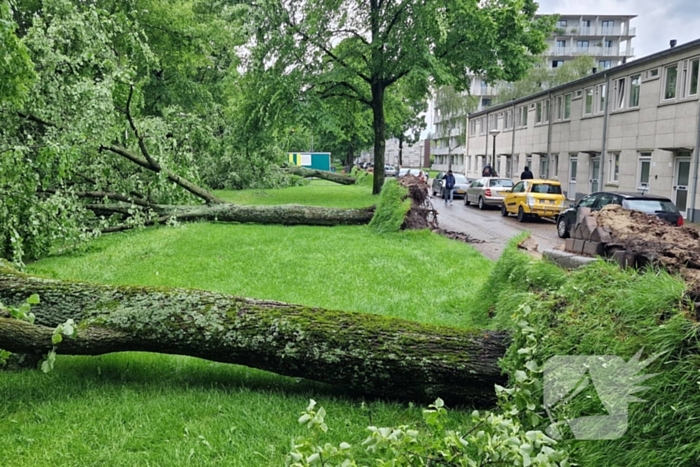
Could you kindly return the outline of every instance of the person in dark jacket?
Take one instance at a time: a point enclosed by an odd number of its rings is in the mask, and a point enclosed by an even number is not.
[[[454,187],[456,182],[452,170],[448,170],[447,174],[443,178],[444,187],[443,190],[443,195],[445,199],[445,205],[449,204],[452,205],[453,203],[453,195]]]
[[[528,166],[526,166],[525,165],[524,170],[521,174],[520,179],[523,180],[534,179],[533,173],[530,171]]]
[[[497,176],[496,172],[490,164],[488,164],[483,168],[482,173],[482,177],[493,177]]]

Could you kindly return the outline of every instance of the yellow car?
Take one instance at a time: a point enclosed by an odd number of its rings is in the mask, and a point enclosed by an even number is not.
[[[531,217],[541,217],[554,218],[565,209],[565,197],[562,193],[561,185],[558,181],[541,179],[533,179],[531,180],[523,180],[514,185],[512,189],[507,192],[503,200],[501,207],[501,212],[502,216],[506,217],[510,214],[517,214],[518,222],[524,222]]]

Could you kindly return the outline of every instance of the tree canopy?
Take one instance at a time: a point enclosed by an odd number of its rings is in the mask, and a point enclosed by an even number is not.
[[[300,0],[261,0],[252,7],[251,23],[255,29],[247,46],[251,56],[250,66],[274,71],[275,76],[285,76],[281,83],[292,85],[297,96],[314,95],[317,99],[338,98],[359,102],[372,110],[375,167],[374,192],[378,194],[384,181],[384,155],[387,132],[385,107],[387,91],[401,82],[409,97],[426,97],[431,85],[451,84],[459,89],[465,88],[469,71],[486,76],[491,80],[517,80],[530,68],[533,54],[541,53],[545,47],[544,40],[554,24],[550,17],[534,17],[538,6],[533,0],[504,0],[483,3],[461,0],[369,0],[312,1]]]

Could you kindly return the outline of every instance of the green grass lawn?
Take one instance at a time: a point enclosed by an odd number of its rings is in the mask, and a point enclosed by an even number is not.
[[[345,186],[324,180],[313,179],[308,185],[283,189],[226,191],[222,190],[216,191],[216,195],[226,201],[239,204],[258,205],[299,204],[306,205],[348,208],[357,208],[370,206],[376,204],[377,198],[371,194],[372,189],[371,185]]]
[[[34,467],[53,466],[281,466],[293,437],[306,432],[296,424],[298,415],[312,397],[328,411],[329,432],[323,442],[349,441],[359,453],[368,425],[390,426],[421,420],[421,408],[371,400],[363,409],[361,400],[346,395],[342,389],[237,366],[219,364],[187,357],[134,353],[92,357],[58,357],[55,371],[47,375],[37,372],[0,372],[0,466]],[[378,236],[365,227],[290,227],[201,223],[111,235],[96,240],[85,253],[47,258],[30,265],[28,271],[53,277],[106,283],[193,287],[246,296],[271,299],[337,309],[394,316],[429,323],[465,326],[473,324],[468,308],[493,265],[470,247],[423,231]],[[316,184],[256,196],[257,191],[218,194],[233,201],[263,204],[278,202],[365,206],[374,202],[367,189]],[[469,414],[459,412],[455,421],[467,423]],[[330,193],[340,187],[348,199]],[[320,190],[322,201],[316,202],[312,190]]]

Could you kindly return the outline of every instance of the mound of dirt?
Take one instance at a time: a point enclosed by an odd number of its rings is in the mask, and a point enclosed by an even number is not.
[[[437,212],[432,205],[429,196],[429,189],[427,183],[415,176],[409,174],[399,179],[399,184],[408,189],[408,196],[411,200],[411,207],[406,216],[403,227],[405,229],[423,229],[428,228],[432,230],[439,229],[437,218]]]
[[[689,293],[696,298],[700,298],[700,232],[693,228],[673,226],[655,216],[635,211],[626,210],[617,205],[609,205],[598,211],[590,214],[596,218],[598,226],[602,227],[610,233],[612,241],[607,244],[606,249],[617,249],[624,250],[637,256],[637,264],[651,264],[662,267],[672,273],[679,273],[685,280],[688,285]]]

